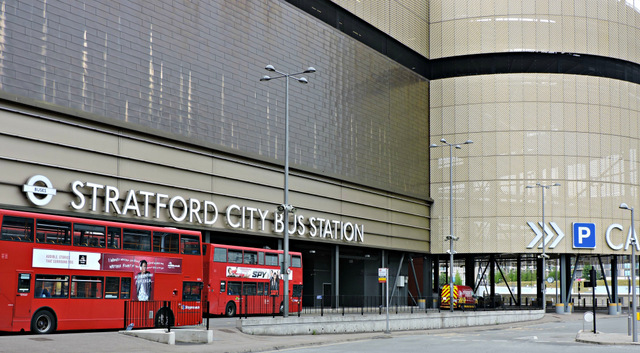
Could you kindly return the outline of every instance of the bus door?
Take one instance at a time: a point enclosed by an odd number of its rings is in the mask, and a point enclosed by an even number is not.
[[[18,321],[31,320],[31,303],[33,296],[31,282],[34,273],[30,271],[17,271],[17,282],[16,297],[14,307],[14,314],[13,316],[14,322]]]

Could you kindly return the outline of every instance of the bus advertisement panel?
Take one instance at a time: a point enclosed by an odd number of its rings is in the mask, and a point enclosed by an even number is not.
[[[174,229],[6,210],[0,210],[0,331],[31,331],[35,333],[48,333],[56,330],[117,329],[126,326],[124,322],[125,302],[138,302],[165,301],[178,302],[178,307],[201,313],[202,268],[201,237],[199,232]],[[201,315],[191,315],[188,323],[174,313],[165,311],[163,317],[177,325],[187,325],[201,323]],[[160,316],[154,312],[149,325],[158,325]]]
[[[281,271],[281,264],[284,256],[282,250],[276,250],[212,244],[203,244],[205,288],[203,295],[203,302],[209,302],[209,314],[232,316],[239,314],[245,315],[282,313],[284,305],[283,277]],[[289,307],[291,312],[299,312],[302,298],[302,260],[300,252],[290,252],[290,265],[288,274],[289,286]]]

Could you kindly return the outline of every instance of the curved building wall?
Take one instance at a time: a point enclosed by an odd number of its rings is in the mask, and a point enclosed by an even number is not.
[[[537,247],[526,249],[536,234],[526,222],[540,222],[542,215],[541,189],[526,189],[527,185],[558,183],[562,185],[545,191],[545,221],[556,223],[565,234],[565,238],[552,250],[558,252],[572,252],[572,223],[577,222],[593,222],[599,235],[595,252],[613,252],[605,242],[604,231],[612,224],[622,224],[628,232],[629,214],[617,207],[623,202],[633,204],[639,197],[638,152],[640,145],[639,123],[640,117],[640,85],[623,81],[575,75],[507,74],[464,77],[431,81],[431,139],[436,143],[441,136],[451,142],[463,142],[470,138],[474,143],[454,151],[453,164],[454,230],[461,239],[455,244],[458,252],[483,253],[538,252]],[[449,148],[431,149],[431,166],[432,196],[436,202],[432,208],[433,252],[446,252],[449,246],[440,235],[449,234]],[[626,239],[626,233],[614,231],[611,242],[618,244]]]
[[[638,153],[640,146],[640,84],[617,79],[566,73],[502,73],[444,78],[430,81],[430,134],[432,144],[443,138],[450,142],[463,142],[470,139],[475,142],[453,152],[454,233],[461,238],[454,246],[459,253],[539,253],[541,249],[542,188],[525,188],[529,185],[560,183],[561,186],[545,189],[545,222],[548,228],[547,251],[558,253],[624,254],[630,251],[627,243],[630,220],[629,212],[618,208],[623,202],[637,208],[640,182]],[[640,63],[639,41],[640,3],[631,1],[484,1],[479,5],[466,1],[430,1],[431,58],[440,58],[475,54],[536,51],[588,54]],[[431,195],[435,202],[432,208],[432,253],[445,253],[450,247],[444,236],[449,233],[449,150],[444,148],[431,148]],[[594,226],[593,247],[573,229],[575,223]]]
[[[638,19],[640,11],[640,4],[638,0],[582,0],[578,1],[568,0],[519,1],[515,0],[492,0],[477,2],[462,0],[432,0],[429,7],[430,17],[430,58],[436,58],[485,53],[533,51],[540,52],[561,52],[591,54],[617,58],[640,63],[640,23]]]

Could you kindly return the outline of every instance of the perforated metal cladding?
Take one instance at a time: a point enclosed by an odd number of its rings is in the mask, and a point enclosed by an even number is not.
[[[402,0],[385,0],[367,1],[345,0],[332,0],[333,2],[362,19],[423,56],[427,57],[429,52],[429,1],[412,0],[408,1]]]
[[[283,80],[260,82],[266,64],[272,64],[282,71],[294,72],[313,65],[319,72],[308,76],[308,86],[290,81],[290,160],[293,167],[390,191],[426,198],[428,174],[428,83],[425,79],[355,40],[284,2],[236,1],[179,2],[169,1],[142,1],[81,3],[70,0],[52,2],[11,2],[4,5],[3,31],[0,36],[3,47],[1,90],[7,93],[49,103],[53,106],[128,123],[135,128],[172,134],[190,143],[201,144],[282,163],[284,158],[285,89]]]

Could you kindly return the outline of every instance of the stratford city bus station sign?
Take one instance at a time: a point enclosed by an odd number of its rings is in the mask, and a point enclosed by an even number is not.
[[[221,222],[228,228],[262,232],[269,231],[278,234],[283,233],[286,223],[282,213],[254,207],[232,204],[221,210],[215,202],[140,190],[131,189],[123,192],[116,187],[87,181],[76,181],[70,183],[70,192],[75,196],[69,203],[69,207],[78,211],[102,212],[106,214],[116,214],[148,219],[162,219],[167,216],[172,220],[179,223],[185,222],[213,227]],[[364,225],[332,219],[313,216],[308,217],[297,214],[290,214],[288,231],[290,235],[347,242],[364,243]],[[46,206],[57,193],[51,181],[43,175],[37,175],[30,178],[23,187],[23,191],[33,204],[39,206]]]

